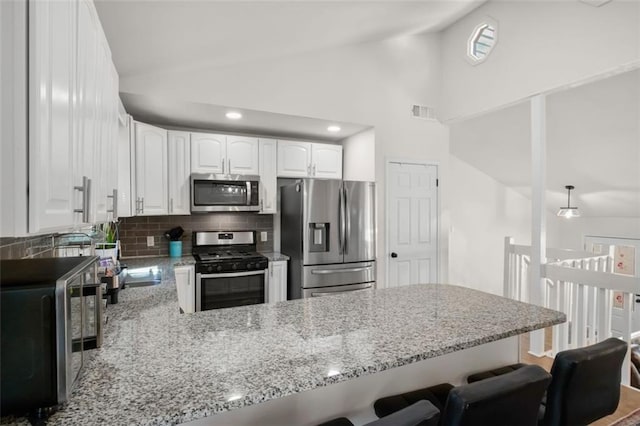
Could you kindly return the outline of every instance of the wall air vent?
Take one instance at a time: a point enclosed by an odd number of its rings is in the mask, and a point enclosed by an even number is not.
[[[411,111],[412,117],[430,121],[437,121],[436,110],[431,107],[419,105],[413,105]]]

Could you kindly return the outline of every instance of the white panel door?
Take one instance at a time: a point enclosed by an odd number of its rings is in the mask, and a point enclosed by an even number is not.
[[[227,136],[227,174],[252,175],[259,175],[259,143],[257,138],[246,137],[242,136]]]
[[[223,174],[228,173],[226,162],[226,136],[218,134],[196,133],[191,133],[191,172],[196,173],[210,173]]]
[[[190,159],[190,133],[177,131],[168,131],[168,168],[169,214],[178,215],[186,215],[190,214]]]
[[[391,162],[387,166],[387,219],[388,239],[388,277],[387,288],[418,283],[433,283],[437,281],[438,249],[437,234],[438,230],[437,191],[437,166]]]
[[[76,2],[69,0],[53,2],[29,1],[29,154],[29,232],[38,232],[69,227],[73,226],[75,219],[74,209],[83,207],[74,203],[74,169],[73,164],[74,124],[73,115],[76,68]]]
[[[342,179],[342,154],[343,150],[342,146],[338,145],[321,144],[313,143],[312,146],[312,161],[311,176],[319,178],[323,178]]]
[[[135,126],[136,130],[136,185],[137,215],[151,216],[168,214],[168,187],[167,170],[168,166],[167,155],[167,130],[145,124],[136,122]]]
[[[259,144],[260,172],[260,202],[261,208],[260,213],[267,214],[277,214],[277,172],[276,168],[277,160],[277,141],[270,139],[260,139]]]
[[[274,262],[269,262],[267,273],[268,274],[267,278],[268,284],[267,283],[268,292],[266,300],[269,303],[273,303],[287,300],[287,261],[276,261]]]
[[[97,52],[98,57],[97,62],[98,66],[97,81],[97,140],[96,149],[94,153],[95,157],[93,164],[95,178],[92,183],[92,191],[91,195],[92,199],[92,222],[97,223],[105,222],[107,218],[108,173],[112,156],[112,151],[110,151],[110,126],[109,117],[110,83],[110,59],[107,51],[103,43],[99,40]]]
[[[310,176],[311,166],[311,143],[306,142],[286,141],[278,141],[278,149],[277,172],[277,177],[306,177]]]

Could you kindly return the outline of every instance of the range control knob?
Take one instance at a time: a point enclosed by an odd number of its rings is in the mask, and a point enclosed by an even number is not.
[[[237,264],[235,263],[233,263],[231,267],[233,269],[231,270],[236,270],[237,268]]]
[[[247,263],[247,269],[253,269],[254,265],[253,263]]]
[[[216,268],[216,269],[218,272],[222,271],[222,266],[220,265],[219,264]]]

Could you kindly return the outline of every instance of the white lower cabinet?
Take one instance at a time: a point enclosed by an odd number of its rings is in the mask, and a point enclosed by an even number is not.
[[[266,303],[272,303],[287,300],[287,260],[275,261],[269,262],[266,278]]]
[[[168,215],[168,178],[167,170],[168,166],[167,155],[167,130],[142,123],[136,122],[135,127],[136,136],[135,141],[135,163],[136,167],[135,176],[135,206],[137,215],[145,216]]]
[[[195,313],[195,269],[194,265],[184,265],[182,266],[177,266],[174,268],[179,307],[185,313]]]
[[[276,166],[277,160],[277,141],[272,139],[259,139],[260,178],[260,214],[277,214],[277,170]]]

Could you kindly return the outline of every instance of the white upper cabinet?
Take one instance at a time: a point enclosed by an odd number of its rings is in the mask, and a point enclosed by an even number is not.
[[[191,133],[191,172],[196,173],[213,173],[218,174],[223,173],[228,173],[228,167],[226,163],[227,152],[226,135],[199,133]]]
[[[167,155],[167,130],[145,124],[136,122],[135,127],[136,134],[135,143],[136,168],[135,179],[136,190],[135,203],[137,215],[151,216],[168,214],[168,187],[167,170],[168,166]]]
[[[44,2],[30,1],[29,6],[29,197],[29,232],[35,233],[72,226],[77,220],[75,210],[83,207],[75,204],[74,188],[77,184],[74,174],[74,107],[76,52],[76,4],[72,1]]]
[[[186,215],[190,214],[190,183],[191,145],[189,132],[175,131],[168,131],[168,184],[169,204],[168,213],[175,215]]]
[[[113,201],[108,198],[116,187],[117,157],[115,147],[117,127],[118,77],[111,59],[111,54],[93,3],[89,0],[29,1],[29,193],[28,203],[29,219],[29,234],[70,229],[82,223],[94,223],[112,219]]]
[[[252,175],[259,175],[259,144],[257,138],[238,136],[227,136],[227,145],[226,149],[227,155],[227,174]]]
[[[260,213],[269,214],[273,214],[277,213],[277,172],[276,168],[277,158],[277,141],[270,139],[261,139],[259,141],[260,177],[260,204],[261,208]]]
[[[306,177],[310,176],[311,164],[311,143],[307,142],[283,141],[278,141],[277,174],[278,177]]]
[[[336,145],[322,144],[312,143],[312,160],[311,173],[313,177],[320,178],[342,179],[342,145]]]
[[[310,177],[340,179],[342,178],[342,146],[335,145],[305,142],[287,141],[278,141],[277,177]]]

